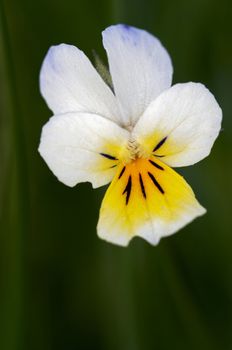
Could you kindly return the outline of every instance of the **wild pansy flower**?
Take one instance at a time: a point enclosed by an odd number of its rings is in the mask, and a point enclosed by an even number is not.
[[[111,183],[102,202],[97,230],[99,237],[116,244],[126,246],[134,236],[142,237],[153,245],[157,244],[160,238],[174,233],[197,217],[203,215],[206,211],[196,199],[192,190],[185,180],[171,168],[191,165],[207,157],[220,130],[222,112],[214,97],[205,86],[199,83],[184,83],[171,86],[173,70],[170,57],[160,41],[146,31],[124,25],[114,25],[103,31],[103,44],[108,56],[109,68],[113,84],[112,89],[105,83],[83,52],[74,46],[62,44],[50,48],[42,66],[40,77],[40,88],[43,96],[54,115],[43,128],[39,151],[51,170],[61,182],[71,187],[81,182],[91,182],[94,188]]]

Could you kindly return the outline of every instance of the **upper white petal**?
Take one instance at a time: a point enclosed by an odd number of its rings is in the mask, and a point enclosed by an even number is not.
[[[58,114],[70,112],[87,112],[99,114],[107,118],[115,121],[119,121],[118,117],[119,115],[115,97],[110,89],[104,82],[84,53],[74,46],[63,44],[50,48],[44,60],[40,74],[40,90],[48,105],[54,114]]]
[[[163,156],[162,161],[169,165],[174,167],[191,165],[199,161],[204,158],[209,154],[214,142],[218,135],[221,127],[222,112],[214,97],[206,87],[199,83],[186,83],[184,84],[177,84],[162,93],[156,100],[152,102],[138,122],[134,129],[134,137],[150,152],[163,138],[167,137],[166,141],[159,150],[155,153]]]
[[[172,79],[173,70],[171,60],[166,50],[161,44],[159,40],[146,31],[124,25],[116,25],[107,28],[103,33],[103,44],[107,52],[109,62],[110,72],[112,76],[115,93],[118,100],[123,120],[125,125],[134,125],[151,101],[155,99],[162,91],[170,87]]]
[[[112,149],[115,152],[113,156],[119,157],[120,149],[124,147],[128,139],[128,132],[113,122],[95,114],[81,113],[67,113],[67,114],[55,116],[50,119],[47,124],[43,127],[39,149],[40,154],[44,159],[51,170],[57,177],[60,181],[69,186],[73,186],[80,182],[90,181],[94,187],[102,186],[110,182],[115,174],[116,168],[111,168],[117,161],[108,160],[99,154]]]

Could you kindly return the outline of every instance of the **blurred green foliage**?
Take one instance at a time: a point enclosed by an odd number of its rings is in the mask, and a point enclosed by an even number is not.
[[[1,0],[0,35],[0,254],[0,350],[73,350],[100,350],[200,349],[208,350],[232,349],[232,279],[231,188],[232,107],[231,103],[232,61],[232,10],[231,1],[187,0],[69,0],[65,1],[43,0]],[[41,63],[49,47],[62,42],[74,44],[91,56],[93,49],[104,58],[100,33],[108,25],[120,22],[142,27],[158,36],[170,52],[174,65],[174,82],[201,81],[214,93],[224,112],[223,129],[210,157],[196,165],[182,170],[187,180],[193,187],[201,203],[208,209],[208,213],[172,237],[165,239],[155,248],[138,238],[133,240],[127,249],[117,247],[98,240],[95,230],[103,189],[92,191],[90,184],[83,184],[71,189],[58,182],[37,152],[41,128],[51,114],[39,93],[38,79]]]

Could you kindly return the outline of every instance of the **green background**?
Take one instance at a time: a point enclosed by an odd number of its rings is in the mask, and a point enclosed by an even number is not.
[[[0,350],[91,350],[123,350],[210,349],[232,349],[232,273],[231,186],[232,108],[231,102],[232,64],[232,1],[188,0],[100,0],[96,1],[80,0],[39,0],[0,0],[0,194]],[[138,238],[133,240],[127,249],[105,243],[97,238],[96,229],[99,208],[105,189],[92,190],[90,184],[82,184],[70,189],[57,181],[37,152],[41,128],[51,114],[40,95],[38,81],[40,66],[49,46],[63,42],[73,44],[84,50],[91,57],[93,48],[102,56],[101,31],[109,25],[120,22],[144,28],[159,37],[170,53],[174,63],[174,82],[199,81],[205,84],[215,95],[224,112],[223,128],[210,156],[199,164],[180,171],[192,186],[200,202],[208,209],[208,213],[172,237],[165,239],[156,247],[149,246],[146,242]]]

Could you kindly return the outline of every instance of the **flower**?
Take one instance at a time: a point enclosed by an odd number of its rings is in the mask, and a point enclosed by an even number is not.
[[[220,131],[222,112],[214,97],[204,85],[194,82],[171,85],[173,69],[170,57],[158,39],[147,32],[133,27],[119,24],[109,27],[103,31],[103,44],[108,56],[109,68],[113,84],[113,90],[108,86],[97,72],[83,52],[74,46],[62,44],[50,48],[43,63],[40,76],[40,90],[54,116],[43,126],[39,151],[51,170],[61,182],[71,187],[81,182],[91,182],[94,188],[111,183],[102,202],[97,230],[99,237],[115,244],[126,246],[134,236],[140,236],[155,246],[161,238],[174,233],[197,217],[202,215],[207,211],[197,201],[191,188],[182,177],[170,168],[191,165],[208,156],[214,142]]]

